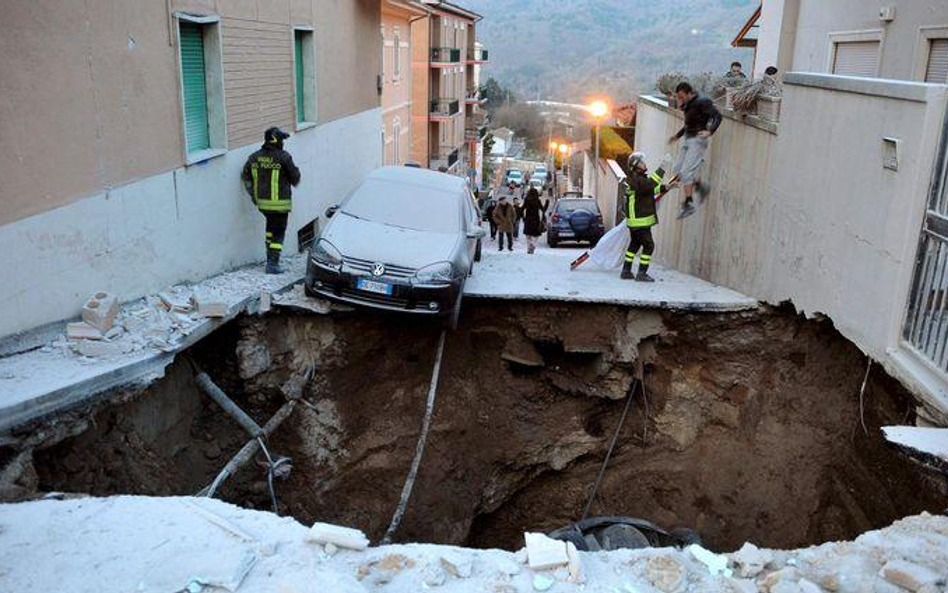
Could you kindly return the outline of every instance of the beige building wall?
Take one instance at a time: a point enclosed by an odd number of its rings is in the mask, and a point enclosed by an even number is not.
[[[785,83],[780,125],[758,122],[753,125],[728,116],[713,138],[705,178],[710,181],[711,195],[694,216],[677,221],[681,192],[672,192],[661,204],[656,235],[656,257],[661,263],[775,304],[790,300],[802,313],[827,315],[838,330],[948,417],[948,378],[933,379],[916,373],[910,350],[903,347],[901,332],[938,141],[948,99],[946,86],[809,74],[788,74]],[[639,101],[635,148],[650,155],[653,168],[666,150],[666,139],[682,126],[681,115],[656,98],[642,97]],[[899,139],[898,169],[893,171],[884,165],[884,138]]]
[[[411,21],[416,18],[420,18],[426,14],[418,10],[411,10],[394,2],[386,0],[382,3],[381,31],[382,43],[382,68],[383,86],[382,99],[383,127],[382,131],[383,143],[383,165],[402,165],[412,159],[412,85],[413,79],[412,64]]]
[[[783,71],[818,72],[832,72],[833,41],[860,40],[881,40],[877,77],[904,80],[923,80],[928,56],[928,37],[948,38],[948,0],[891,0],[875,3],[862,0],[765,0],[762,10],[755,73],[759,76],[768,65],[776,65]],[[879,18],[882,8],[894,8],[894,19],[889,21]]]
[[[428,167],[431,144],[429,134],[429,98],[431,94],[430,53],[431,44],[430,16],[412,22],[411,31],[412,88],[411,159],[423,167]]]
[[[7,58],[0,65],[0,149],[8,156],[0,168],[4,180],[0,226],[185,164],[174,11],[220,15],[225,88],[228,150],[260,141],[263,130],[273,124],[291,128],[295,119],[292,68],[292,25],[312,25],[316,48],[318,117],[321,124],[379,106],[376,76],[380,66],[378,49],[379,2],[366,0],[173,0],[169,3],[152,0],[128,0],[118,3],[68,3],[40,0],[9,3],[0,22],[0,49]]]

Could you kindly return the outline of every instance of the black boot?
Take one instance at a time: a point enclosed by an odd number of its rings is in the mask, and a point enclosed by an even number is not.
[[[628,280],[633,279],[633,275],[631,270],[632,262],[626,261],[623,265],[622,272],[621,270],[620,278],[624,280]]]
[[[265,271],[266,274],[281,274],[285,271],[279,263],[280,252],[273,250],[269,250],[267,256],[267,261]]]
[[[648,274],[646,269],[640,269],[634,279],[638,282],[654,282],[654,279]]]

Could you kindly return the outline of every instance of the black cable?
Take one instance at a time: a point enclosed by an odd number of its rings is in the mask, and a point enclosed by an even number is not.
[[[627,400],[618,425],[612,439],[605,458],[602,464],[580,520],[586,519],[590,511],[607,466],[629,411],[638,379],[634,379],[627,396]]]

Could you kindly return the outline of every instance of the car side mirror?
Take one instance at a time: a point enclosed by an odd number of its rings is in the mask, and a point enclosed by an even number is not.
[[[327,219],[329,219],[333,217],[339,209],[339,205],[332,205],[334,206],[330,206],[325,212],[325,215]]]
[[[479,226],[472,229],[467,232],[467,238],[472,239],[483,239],[486,235],[486,230]]]

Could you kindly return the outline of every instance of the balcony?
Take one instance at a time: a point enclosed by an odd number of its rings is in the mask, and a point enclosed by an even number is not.
[[[480,89],[476,87],[473,87],[466,90],[465,103],[471,105],[478,105],[486,102],[486,99],[482,98],[480,93]]]
[[[447,119],[459,113],[460,111],[460,102],[456,99],[434,99],[430,101],[429,115],[433,119]]]
[[[461,50],[457,48],[443,47],[435,47],[431,49],[431,65],[434,67],[460,64],[461,58]]]
[[[467,59],[467,63],[472,64],[478,64],[487,63],[489,60],[489,54],[488,49],[478,48],[468,50]]]
[[[486,135],[488,126],[486,115],[482,113],[476,113],[467,117],[465,121],[465,140],[473,140],[478,141],[483,139]]]
[[[460,147],[445,146],[441,146],[434,150],[430,156],[430,168],[436,170],[442,167],[449,169],[455,165],[459,158]]]

